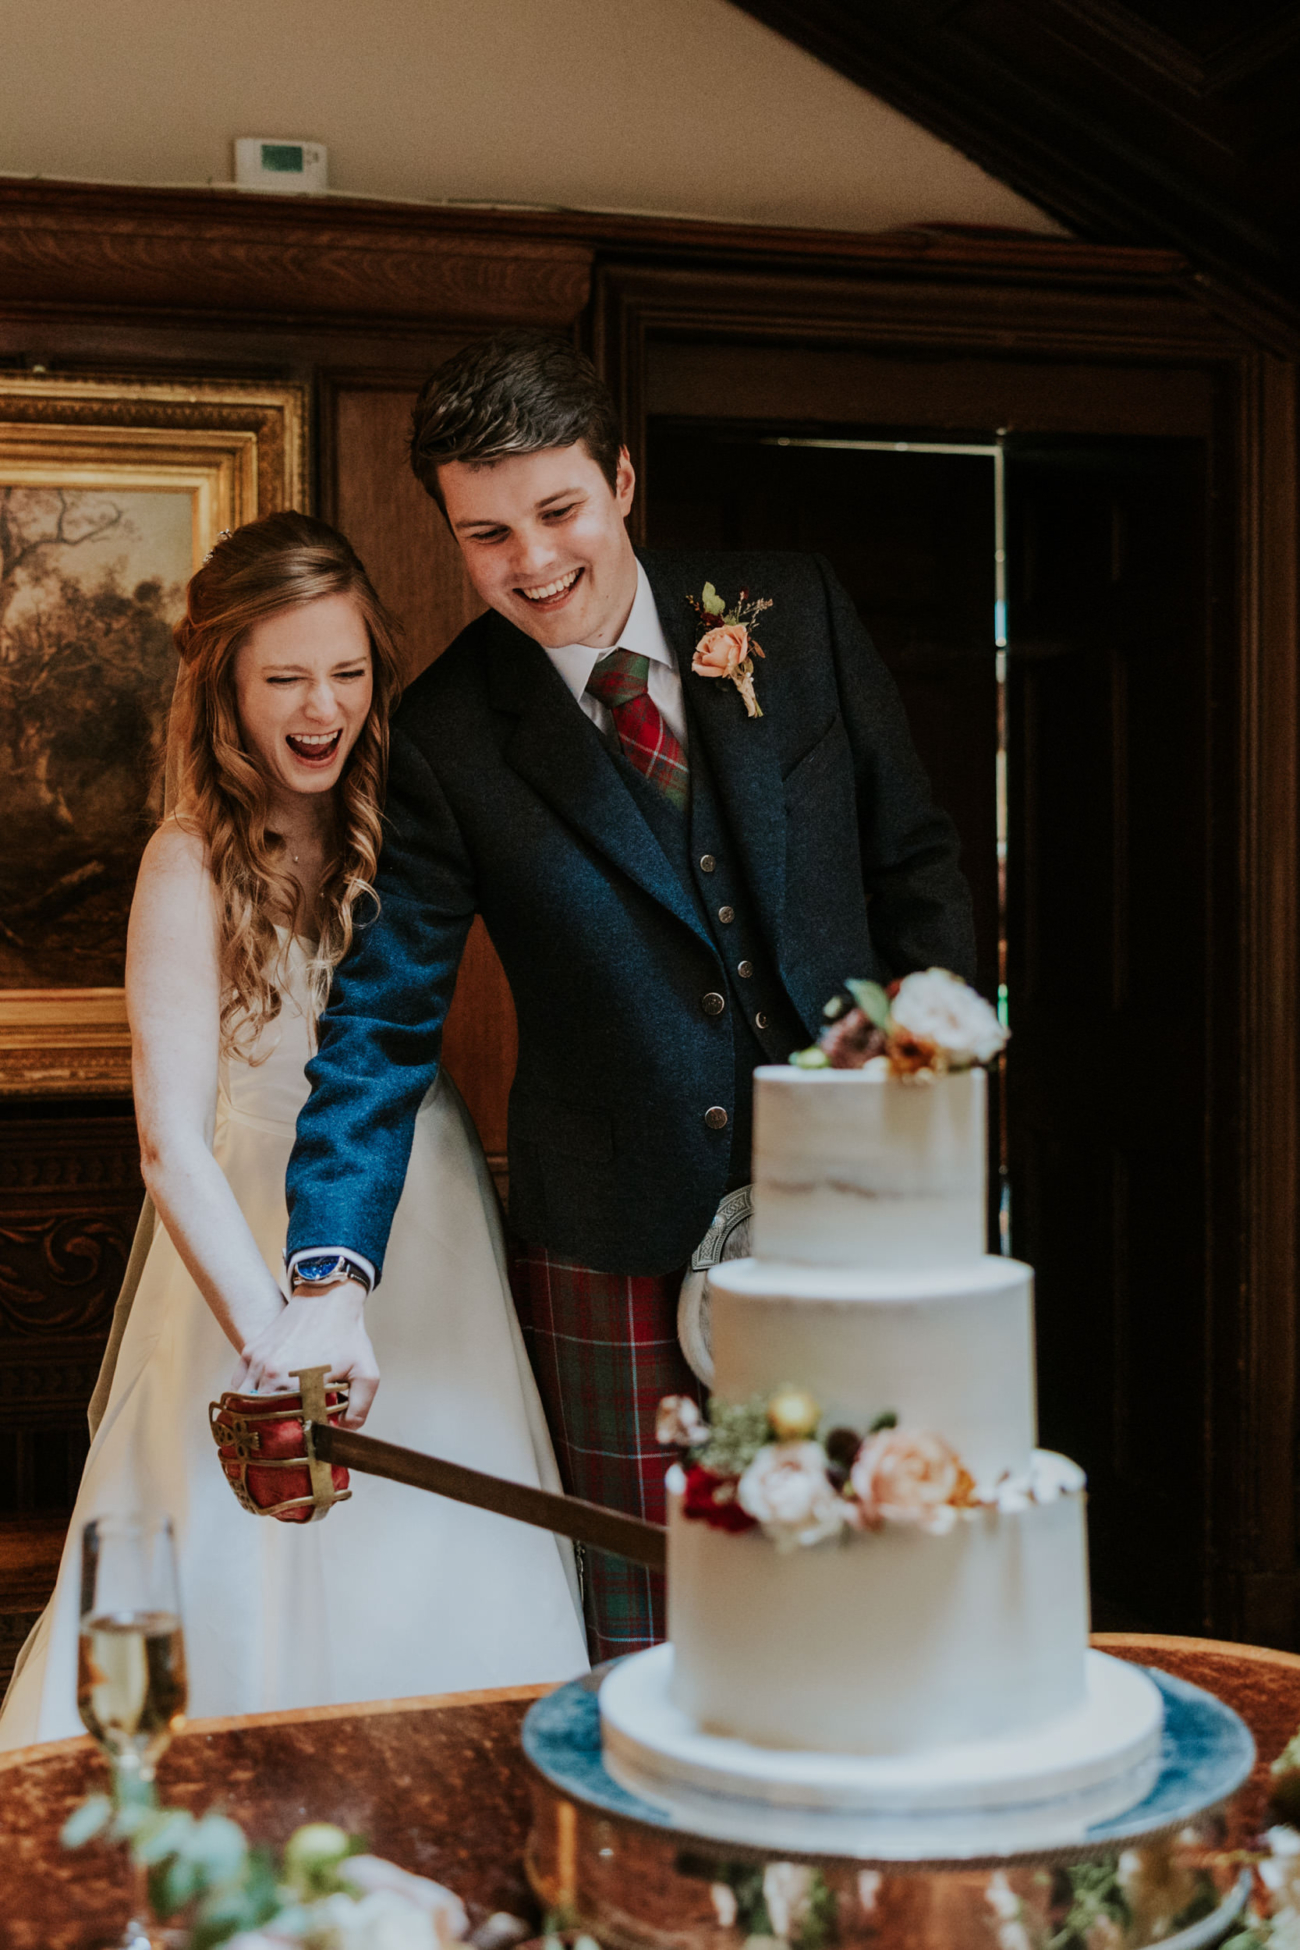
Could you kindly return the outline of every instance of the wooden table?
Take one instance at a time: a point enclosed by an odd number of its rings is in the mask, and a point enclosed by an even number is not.
[[[198,1811],[219,1802],[255,1839],[278,1844],[306,1819],[328,1819],[364,1836],[376,1853],[449,1885],[466,1901],[476,1922],[495,1909],[533,1913],[521,1863],[532,1817],[532,1775],[519,1750],[518,1728],[530,1702],[548,1689],[533,1687],[193,1722],[176,1741],[159,1770],[163,1799]],[[79,1738],[0,1755],[0,1943],[4,1950],[86,1950],[124,1918],[126,1886],[119,1851],[97,1844],[72,1854],[62,1851],[57,1834],[71,1807],[104,1781],[104,1763],[89,1738]],[[1263,1810],[1268,1765],[1300,1725],[1300,1656],[1198,1639],[1104,1634],[1093,1642],[1117,1656],[1155,1665],[1220,1694],[1251,1726],[1260,1750],[1259,1766],[1233,1811],[1234,1840],[1255,1831]]]
[[[256,1840],[279,1845],[306,1819],[331,1820],[364,1837],[376,1853],[449,1886],[466,1902],[476,1923],[498,1908],[529,1916],[534,1908],[521,1867],[530,1820],[529,1775],[519,1749],[519,1726],[530,1703],[550,1688],[531,1687],[192,1721],[159,1764],[161,1799],[199,1812],[219,1803]],[[126,1919],[127,1885],[121,1850],[97,1843],[70,1853],[59,1845],[59,1829],[74,1805],[106,1782],[106,1764],[88,1736],[0,1753],[0,1943],[4,1950],[88,1950]]]

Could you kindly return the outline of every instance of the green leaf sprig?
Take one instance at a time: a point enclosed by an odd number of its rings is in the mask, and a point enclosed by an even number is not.
[[[363,1841],[331,1823],[312,1823],[298,1829],[286,1845],[279,1866],[268,1849],[250,1848],[238,1823],[215,1811],[197,1818],[185,1809],[160,1807],[151,1796],[115,1805],[100,1793],[80,1804],[67,1819],[60,1837],[67,1848],[79,1848],[98,1836],[127,1844],[136,1863],[146,1871],[150,1905],[164,1923],[189,1911],[189,1950],[212,1950],[238,1935],[275,1922],[287,1930],[310,1925],[306,1905],[334,1894],[358,1894],[342,1872],[346,1858],[364,1851]]]

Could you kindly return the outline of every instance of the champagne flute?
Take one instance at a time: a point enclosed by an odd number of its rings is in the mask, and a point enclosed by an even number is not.
[[[105,1753],[112,1772],[113,1800],[118,1811],[152,1804],[156,1764],[185,1717],[187,1682],[171,1518],[157,1515],[131,1514],[96,1518],[85,1525],[82,1538],[82,1577],[77,1702],[83,1723]],[[150,1930],[145,1873],[133,1857],[132,1916],[114,1950],[148,1950],[158,1940]]]

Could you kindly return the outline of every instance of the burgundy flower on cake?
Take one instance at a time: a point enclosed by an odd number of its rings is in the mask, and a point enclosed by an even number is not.
[[[974,1483],[954,1450],[936,1433],[888,1427],[865,1439],[849,1474],[861,1524],[873,1530],[885,1523],[912,1523],[941,1535],[956,1521],[957,1511],[973,1502]]]
[[[697,1463],[684,1473],[683,1514],[688,1517],[704,1521],[712,1527],[730,1532],[741,1532],[755,1527],[755,1519],[742,1507],[737,1497],[737,1478],[718,1476]]]

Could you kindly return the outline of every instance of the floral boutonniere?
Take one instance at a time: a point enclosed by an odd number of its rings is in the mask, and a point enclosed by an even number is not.
[[[740,693],[750,719],[764,715],[753,690],[754,657],[763,658],[764,653],[752,635],[752,625],[760,614],[773,606],[771,599],[752,599],[744,588],[730,610],[711,582],[706,582],[702,598],[686,598],[699,620],[699,632],[691,668],[696,675],[708,678],[728,677]]]

